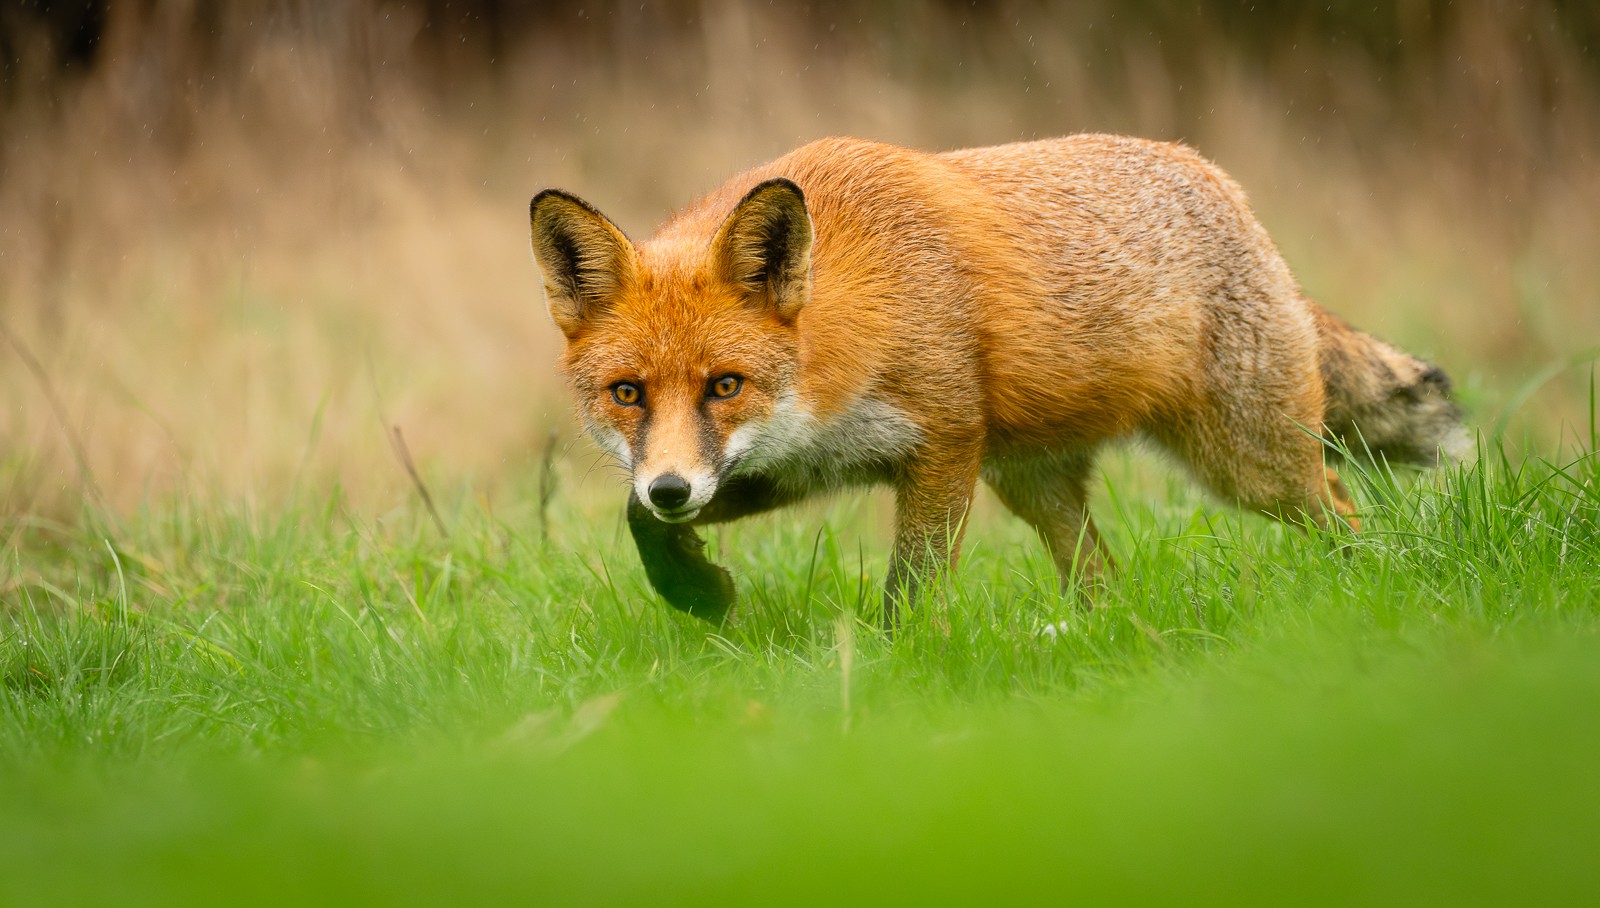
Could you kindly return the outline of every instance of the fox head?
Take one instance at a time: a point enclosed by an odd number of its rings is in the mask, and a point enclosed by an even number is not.
[[[758,184],[734,207],[708,241],[676,233],[636,246],[608,218],[575,196],[549,188],[531,202],[532,250],[543,276],[550,315],[567,339],[561,365],[576,395],[579,414],[593,437],[631,471],[633,492],[661,521],[691,521],[713,498],[720,484],[742,463],[782,433],[791,409],[799,352],[796,322],[811,293],[812,225],[800,187],[781,177]]]

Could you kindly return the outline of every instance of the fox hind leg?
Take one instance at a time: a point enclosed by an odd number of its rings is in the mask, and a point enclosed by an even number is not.
[[[1215,406],[1185,420],[1170,423],[1148,433],[1187,465],[1196,479],[1216,496],[1244,508],[1293,524],[1306,518],[1322,529],[1361,528],[1355,504],[1340,476],[1323,462],[1323,441],[1306,428],[1321,426],[1321,398],[1317,395],[1309,401],[1281,401],[1276,405],[1255,401],[1239,401],[1231,406]]]
[[[1323,501],[1326,511],[1331,511],[1345,525],[1351,530],[1358,531],[1362,528],[1360,520],[1356,513],[1356,505],[1346,486],[1332,467],[1324,467]]]
[[[1095,587],[1115,566],[1092,520],[1088,507],[1088,482],[1092,468],[1092,452],[1038,458],[997,460],[985,465],[984,479],[1005,506],[1033,527],[1049,551],[1063,590],[1072,589],[1078,582]]]

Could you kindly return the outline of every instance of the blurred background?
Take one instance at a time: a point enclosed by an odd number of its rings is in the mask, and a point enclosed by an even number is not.
[[[527,199],[557,184],[592,201],[635,236],[731,174],[825,134],[851,134],[934,150],[1086,131],[1109,131],[1190,142],[1240,180],[1307,291],[1329,309],[1442,365],[1455,377],[1480,429],[1506,428],[1513,447],[1589,438],[1591,360],[1600,332],[1600,11],[1597,3],[1117,2],[566,2],[309,0],[5,3],[0,20],[0,514],[72,515],[93,483],[119,511],[179,495],[271,504],[312,489],[384,506],[411,494],[385,428],[398,424],[421,471],[437,486],[495,500],[537,470],[548,433],[576,434],[553,362],[559,347],[527,249]],[[560,444],[561,464],[581,486],[594,458],[586,446]]]

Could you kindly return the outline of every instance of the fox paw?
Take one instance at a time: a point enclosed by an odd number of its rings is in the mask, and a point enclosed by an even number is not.
[[[721,624],[736,601],[735,585],[728,570],[700,558],[698,562],[658,565],[654,571],[646,561],[646,573],[657,592],[673,607],[715,624]]]

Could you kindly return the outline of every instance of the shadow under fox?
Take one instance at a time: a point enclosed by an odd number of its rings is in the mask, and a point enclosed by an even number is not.
[[[594,208],[566,192],[545,189],[531,202],[532,242],[553,319],[567,337],[562,362],[587,430],[631,472],[629,523],[652,585],[675,607],[719,621],[736,599],[730,575],[705,559],[694,527],[758,513],[838,488],[883,482],[895,489],[897,526],[883,619],[958,552],[965,516],[979,478],[1044,538],[1064,582],[1111,566],[1086,506],[1091,465],[1102,444],[1135,433],[1171,452],[1217,497],[1281,519],[1358,525],[1355,507],[1312,429],[1393,461],[1432,464],[1467,445],[1442,371],[1345,324],[1306,299],[1234,181],[1187,146],[1103,135],[1078,136],[933,155],[855,139],[824,139],[739,176],[669,220],[650,240],[636,244]]]

